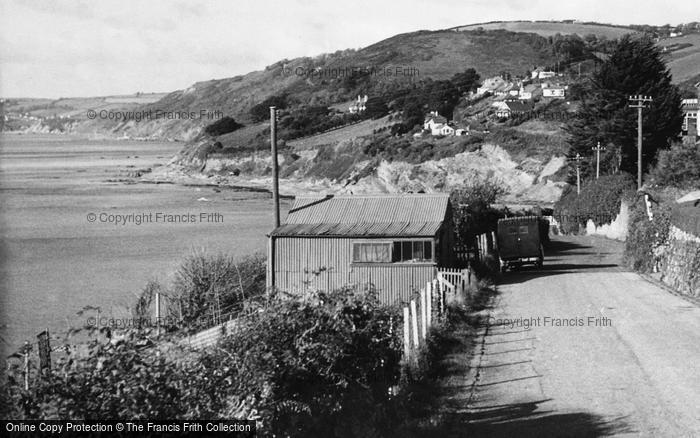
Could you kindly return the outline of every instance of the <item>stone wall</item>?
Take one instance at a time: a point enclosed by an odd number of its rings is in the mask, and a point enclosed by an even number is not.
[[[671,224],[667,240],[659,249],[658,255],[660,262],[658,266],[661,280],[679,292],[700,299],[700,237],[686,232]]]

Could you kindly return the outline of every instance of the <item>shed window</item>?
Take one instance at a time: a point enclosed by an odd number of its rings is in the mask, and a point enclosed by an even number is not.
[[[526,225],[524,225],[519,227],[519,234],[528,234],[528,226]]]
[[[428,240],[422,240],[420,241],[400,241],[394,242],[392,257],[392,261],[397,262],[407,262],[412,261],[429,262],[433,261],[432,246],[432,241]]]
[[[416,241],[373,242],[357,242],[353,243],[353,262],[358,263],[425,262],[433,262],[433,249],[431,240],[418,240]]]
[[[386,262],[391,262],[391,252],[392,244],[388,242],[373,243],[353,243],[353,261],[362,263],[379,262],[377,263]]]

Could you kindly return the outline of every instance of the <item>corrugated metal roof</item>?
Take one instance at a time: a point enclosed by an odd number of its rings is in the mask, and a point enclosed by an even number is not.
[[[311,197],[297,197],[283,225],[272,232],[272,236],[322,236],[326,237],[337,236],[434,236],[441,226],[447,212],[450,197],[446,194],[403,194],[401,195],[378,195]]]

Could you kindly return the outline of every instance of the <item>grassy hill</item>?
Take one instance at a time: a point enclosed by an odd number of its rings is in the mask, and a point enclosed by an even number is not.
[[[575,23],[542,21],[501,21],[495,22],[466,25],[453,28],[459,31],[464,31],[475,30],[479,28],[486,30],[494,30],[499,29],[514,32],[520,32],[535,33],[544,36],[551,36],[558,33],[563,34],[577,34],[581,36],[588,34],[594,34],[599,37],[604,36],[609,39],[619,38],[622,35],[635,32],[634,30],[628,27],[624,26],[601,24]]]
[[[659,41],[658,45],[667,49],[666,61],[670,68],[673,75],[674,82],[679,83],[691,78],[696,77],[700,74],[700,34],[691,34],[672,38],[666,38]]]
[[[456,32],[452,30],[436,31],[421,31],[397,35],[359,50],[344,50],[311,58],[306,57],[280,61],[261,70],[230,78],[199,82],[184,90],[176,91],[138,109],[180,112],[220,111],[246,125],[253,124],[249,111],[253,106],[274,95],[287,94],[295,104],[323,105],[330,106],[347,102],[355,97],[355,92],[398,87],[429,79],[445,79],[472,67],[484,78],[508,71],[514,75],[521,74],[537,65],[552,65],[555,61],[551,51],[546,50],[546,40],[539,36],[501,31],[485,32]],[[204,119],[178,120],[176,124],[165,121],[143,121],[137,123],[98,120],[89,121],[82,118],[78,130],[85,132],[105,130],[131,136],[145,136],[149,133],[188,140],[200,127],[212,122]],[[369,71],[368,77],[359,77],[358,70]]]

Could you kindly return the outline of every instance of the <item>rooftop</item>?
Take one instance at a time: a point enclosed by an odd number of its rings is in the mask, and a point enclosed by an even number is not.
[[[285,223],[272,232],[271,236],[298,236],[349,237],[357,236],[368,237],[390,236],[395,237],[431,237],[437,233],[446,217],[449,206],[449,194],[400,194],[398,195],[364,195],[313,197],[297,197]]]

